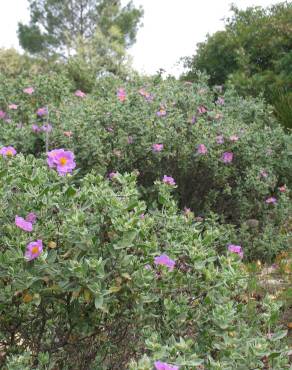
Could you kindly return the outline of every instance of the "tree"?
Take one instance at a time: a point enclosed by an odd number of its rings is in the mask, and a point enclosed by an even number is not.
[[[242,10],[232,6],[233,16],[227,20],[225,30],[217,32],[213,35],[208,35],[205,42],[198,44],[196,54],[192,57],[187,59],[185,64],[189,71],[182,77],[191,80],[196,79],[197,71],[206,71],[210,76],[210,84],[214,85],[230,82],[236,87],[240,93],[256,95],[262,91],[268,99],[270,87],[288,89],[292,87],[292,72],[291,68],[292,48],[292,3],[284,2],[265,9],[261,7],[253,7]]]
[[[96,35],[96,33],[101,34],[106,38],[108,37],[113,38],[113,30],[116,30],[115,35],[115,42],[120,44],[122,48],[127,48],[134,43],[137,31],[144,11],[140,8],[135,8],[131,2],[123,8],[120,0],[29,0],[30,6],[31,20],[29,25],[19,24],[18,29],[18,33],[20,44],[24,49],[32,54],[54,55],[56,54],[67,57],[75,53],[78,46],[82,42],[86,43]]]

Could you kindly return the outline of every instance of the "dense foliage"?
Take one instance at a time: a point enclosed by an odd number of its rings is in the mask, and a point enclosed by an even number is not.
[[[159,208],[152,208],[139,199],[134,175],[116,175],[107,181],[93,173],[87,174],[76,187],[77,168],[71,176],[59,176],[55,169],[50,169],[44,158],[36,160],[30,155],[17,154],[0,158],[1,189],[0,194],[1,245],[0,262],[0,344],[2,363],[5,369],[119,369],[123,368],[151,370],[157,361],[174,364],[183,369],[193,369],[200,365],[209,369],[246,368],[264,368],[268,363],[274,369],[283,369],[287,363],[287,348],[279,341],[287,334],[276,325],[280,305],[270,296],[258,302],[249,295],[247,288],[248,276],[236,254],[218,255],[214,246],[220,243],[220,228],[207,227],[193,218],[191,214],[180,214],[171,196],[172,185],[156,182]]]
[[[291,31],[292,7],[291,2],[284,2],[267,8],[255,7],[242,10],[232,6],[233,16],[226,20],[225,31],[219,31],[212,35],[208,35],[206,41],[198,44],[197,50],[194,56],[186,59],[186,66],[188,70],[184,77],[188,80],[196,80],[199,71],[206,71],[210,78],[210,84],[214,85],[230,83],[235,86],[238,92],[244,95],[249,94],[257,97],[262,92],[268,100],[275,103],[280,99],[275,99],[274,92],[280,90],[284,96],[292,87],[292,46]],[[291,127],[291,120],[283,117],[282,121]],[[291,108],[289,112],[291,118]]]
[[[0,99],[3,111],[8,115],[3,117],[0,129],[2,146],[12,145],[20,152],[42,156],[46,149],[66,148],[75,152],[80,178],[91,170],[106,177],[109,173],[139,171],[138,184],[144,198],[150,204],[156,200],[155,180],[162,180],[164,175],[172,176],[178,186],[175,192],[180,208],[189,207],[198,217],[208,217],[212,212],[218,214],[220,223],[229,224],[228,228],[233,234],[232,241],[243,246],[245,250],[245,257],[271,260],[279,251],[287,248],[291,230],[291,206],[289,200],[289,189],[291,185],[291,136],[285,134],[270,115],[269,108],[260,100],[242,99],[232,90],[222,91],[209,89],[203,80],[195,84],[184,84],[171,79],[163,81],[158,78],[145,80],[137,79],[124,82],[115,78],[105,78],[98,81],[92,95],[75,96],[72,84],[61,74],[38,75],[33,81],[21,78],[12,80],[2,78]],[[31,95],[22,92],[23,88],[32,84],[35,90]],[[46,107],[49,113],[39,117],[36,113],[40,107]],[[12,103],[17,104],[19,108],[12,110],[7,106]]]

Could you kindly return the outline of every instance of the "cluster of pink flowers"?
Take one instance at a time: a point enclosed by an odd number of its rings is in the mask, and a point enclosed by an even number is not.
[[[86,96],[86,95],[83,91],[79,90],[76,90],[74,94],[76,97],[85,98]]]
[[[243,257],[243,251],[241,246],[237,245],[230,244],[229,246],[228,244],[228,251],[239,255],[242,260]]]
[[[59,174],[59,175],[63,176],[68,173],[71,173],[72,171],[76,166],[76,164],[74,160],[74,156],[73,152],[69,151],[65,151],[64,149],[56,149],[47,153],[47,162],[50,168],[56,168]]]
[[[152,151],[155,152],[159,152],[163,150],[164,146],[163,144],[153,144],[152,147]]]
[[[164,175],[163,180],[162,180],[165,184],[173,186],[176,185],[175,180],[170,176]]]
[[[119,88],[117,91],[117,97],[120,102],[124,102],[126,99],[126,92],[124,88]]]
[[[10,146],[6,147],[2,147],[0,150],[0,155],[2,155],[4,157],[9,157],[14,156],[18,153],[17,152],[14,147]]]
[[[172,271],[174,269],[175,265],[175,261],[169,258],[170,257],[165,254],[163,254],[154,258],[154,264],[157,265],[163,265],[167,267],[168,267],[169,271]]]

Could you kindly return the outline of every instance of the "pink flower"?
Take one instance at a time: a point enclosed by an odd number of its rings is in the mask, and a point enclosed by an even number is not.
[[[115,178],[118,174],[118,172],[112,172],[110,173],[109,173],[108,177],[111,179]]]
[[[224,152],[222,155],[221,160],[225,163],[231,163],[233,159],[233,153],[231,152]]]
[[[25,258],[29,261],[30,261],[38,257],[41,253],[43,249],[43,247],[42,240],[36,240],[38,241],[31,242],[27,245],[25,254]]]
[[[172,177],[165,175],[164,174],[163,181],[164,183],[168,185],[171,185],[172,186],[176,184],[174,179]]]
[[[52,125],[48,123],[48,124],[43,125],[41,128],[42,131],[44,132],[48,132],[48,133],[52,131]]]
[[[18,109],[18,105],[14,104],[11,104],[8,106],[10,110],[17,110]]]
[[[132,136],[128,136],[127,141],[128,144],[132,144],[133,142],[134,141]]]
[[[231,135],[229,139],[231,140],[229,141],[236,142],[239,140],[239,137],[235,135]]]
[[[203,144],[199,144],[197,149],[197,153],[200,154],[207,154],[208,151],[205,145]]]
[[[152,97],[154,96],[146,91],[144,91],[146,90],[142,88],[139,90],[139,94],[144,97],[147,101],[152,101],[154,97]]]
[[[190,120],[191,124],[195,124],[197,121],[197,120],[196,116],[192,116],[191,121]]]
[[[86,97],[86,94],[80,90],[76,90],[77,91],[73,94],[77,97],[84,98]]]
[[[117,97],[119,101],[124,102],[126,99],[126,92],[124,88],[119,88],[117,91]]]
[[[143,212],[140,216],[140,219],[143,220],[145,219],[145,214]]]
[[[37,217],[35,213],[31,212],[26,216],[25,221],[29,222],[33,224],[36,222]]]
[[[223,144],[224,143],[224,139],[223,135],[218,135],[216,138],[216,143],[219,144]]]
[[[16,150],[11,146],[7,146],[9,147],[2,147],[0,150],[0,155],[4,156],[2,157],[6,157],[15,156],[17,154]]]
[[[4,111],[0,110],[0,119],[4,119],[6,117],[6,113]]]
[[[207,108],[203,105],[202,105],[198,107],[197,110],[198,114],[201,115],[207,112]]]
[[[37,115],[40,117],[44,116],[48,114],[48,111],[46,107],[41,107],[43,108],[39,108],[37,111]]]
[[[163,150],[164,146],[163,144],[153,144],[152,147],[152,151],[155,152],[159,152]]]
[[[36,133],[37,133],[41,132],[41,128],[36,124],[33,124],[32,127],[32,131]]]
[[[154,258],[154,264],[159,265],[163,265],[169,268],[169,271],[172,271],[174,269],[175,265],[175,261],[169,258],[166,254],[163,254]]]
[[[112,127],[108,127],[105,129],[109,132],[114,132],[114,129]]]
[[[71,173],[72,171],[76,166],[76,164],[74,160],[74,156],[73,152],[69,151],[65,151],[64,149],[56,149],[47,153],[47,162],[50,168],[56,168],[59,174],[59,175],[63,176],[67,173]]]
[[[30,87],[23,89],[23,92],[29,95],[32,95],[34,92],[34,88],[33,87]]]
[[[21,229],[28,232],[31,232],[33,229],[32,223],[27,221],[23,218],[16,215],[15,218],[15,225]]]
[[[286,189],[286,185],[284,185],[278,188],[281,193],[282,193],[286,192],[287,188]]]
[[[278,200],[274,197],[270,197],[268,198],[267,198],[265,202],[267,203],[265,204],[275,204],[277,201]]]
[[[231,244],[229,245],[228,246],[228,251],[231,251],[229,252],[235,253],[239,255],[242,260],[243,256],[243,252],[241,246],[237,245],[233,245]]]
[[[156,115],[159,117],[163,117],[167,115],[167,113],[164,107],[160,107],[160,110],[156,112]]]
[[[156,361],[154,364],[156,370],[179,370],[179,367],[174,365],[169,365],[171,364],[164,363],[160,361]]]

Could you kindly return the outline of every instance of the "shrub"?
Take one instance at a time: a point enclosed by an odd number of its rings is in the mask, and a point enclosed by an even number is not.
[[[134,174],[114,174],[106,180],[92,172],[83,177],[77,187],[78,168],[74,170],[73,175],[59,176],[55,169],[49,169],[44,158],[38,159],[18,154],[13,157],[0,158],[0,173],[2,186],[0,190],[0,221],[1,225],[0,262],[0,346],[3,367],[9,370],[22,368],[103,369],[152,369],[155,359],[180,365],[182,369],[189,369],[201,364],[211,369],[228,368],[260,368],[269,364],[275,369],[283,369],[287,361],[286,348],[280,340],[287,334],[275,325],[280,306],[268,296],[260,301],[254,301],[247,291],[247,275],[237,254],[217,254],[214,245],[220,246],[220,227],[212,220],[212,227],[197,221],[190,212],[180,213],[171,195],[174,186],[158,181],[154,185],[158,195],[158,207],[148,207],[139,197]],[[29,251],[36,258],[25,259],[27,244],[37,240],[43,244],[43,249]],[[14,223],[15,215],[31,221],[33,230],[29,232],[23,221]]]
[[[133,78],[127,82],[111,77],[103,78],[98,81],[92,93],[84,98],[74,96],[70,81],[61,74],[41,75],[31,81],[20,79],[12,83],[8,80],[1,88],[0,98],[3,110],[7,111],[8,103],[14,102],[20,105],[18,110],[9,112],[9,120],[3,120],[0,130],[2,145],[13,145],[22,153],[32,153],[38,156],[47,149],[67,147],[76,154],[80,178],[90,171],[105,175],[113,171],[128,172],[135,170],[139,171],[138,184],[148,203],[155,202],[156,196],[154,181],[168,174],[174,178],[178,186],[175,192],[180,208],[189,207],[198,215],[205,217],[214,212],[220,216],[220,221],[237,226],[236,243],[242,243],[247,251],[246,257],[272,259],[279,250],[284,249],[289,241],[289,233],[282,233],[285,218],[290,211],[289,198],[289,188],[291,184],[291,135],[285,133],[272,117],[270,110],[260,99],[245,99],[238,97],[232,89],[222,92],[220,86],[213,90],[207,87],[204,77],[196,84],[182,83],[170,78],[164,81],[157,77],[150,79]],[[32,125],[36,123],[41,127],[50,123],[54,129],[49,133],[32,131]],[[48,107],[49,115],[37,118],[36,110],[43,106]],[[251,220],[256,220],[259,226],[251,232],[244,227]],[[23,87],[35,86],[35,93],[29,96],[22,92]],[[266,204],[266,198],[277,197],[277,204]],[[286,194],[280,193],[279,188],[286,184]],[[124,93],[117,97],[117,92],[121,87]],[[152,149],[158,143],[163,150]],[[272,234],[274,242],[268,242]]]

